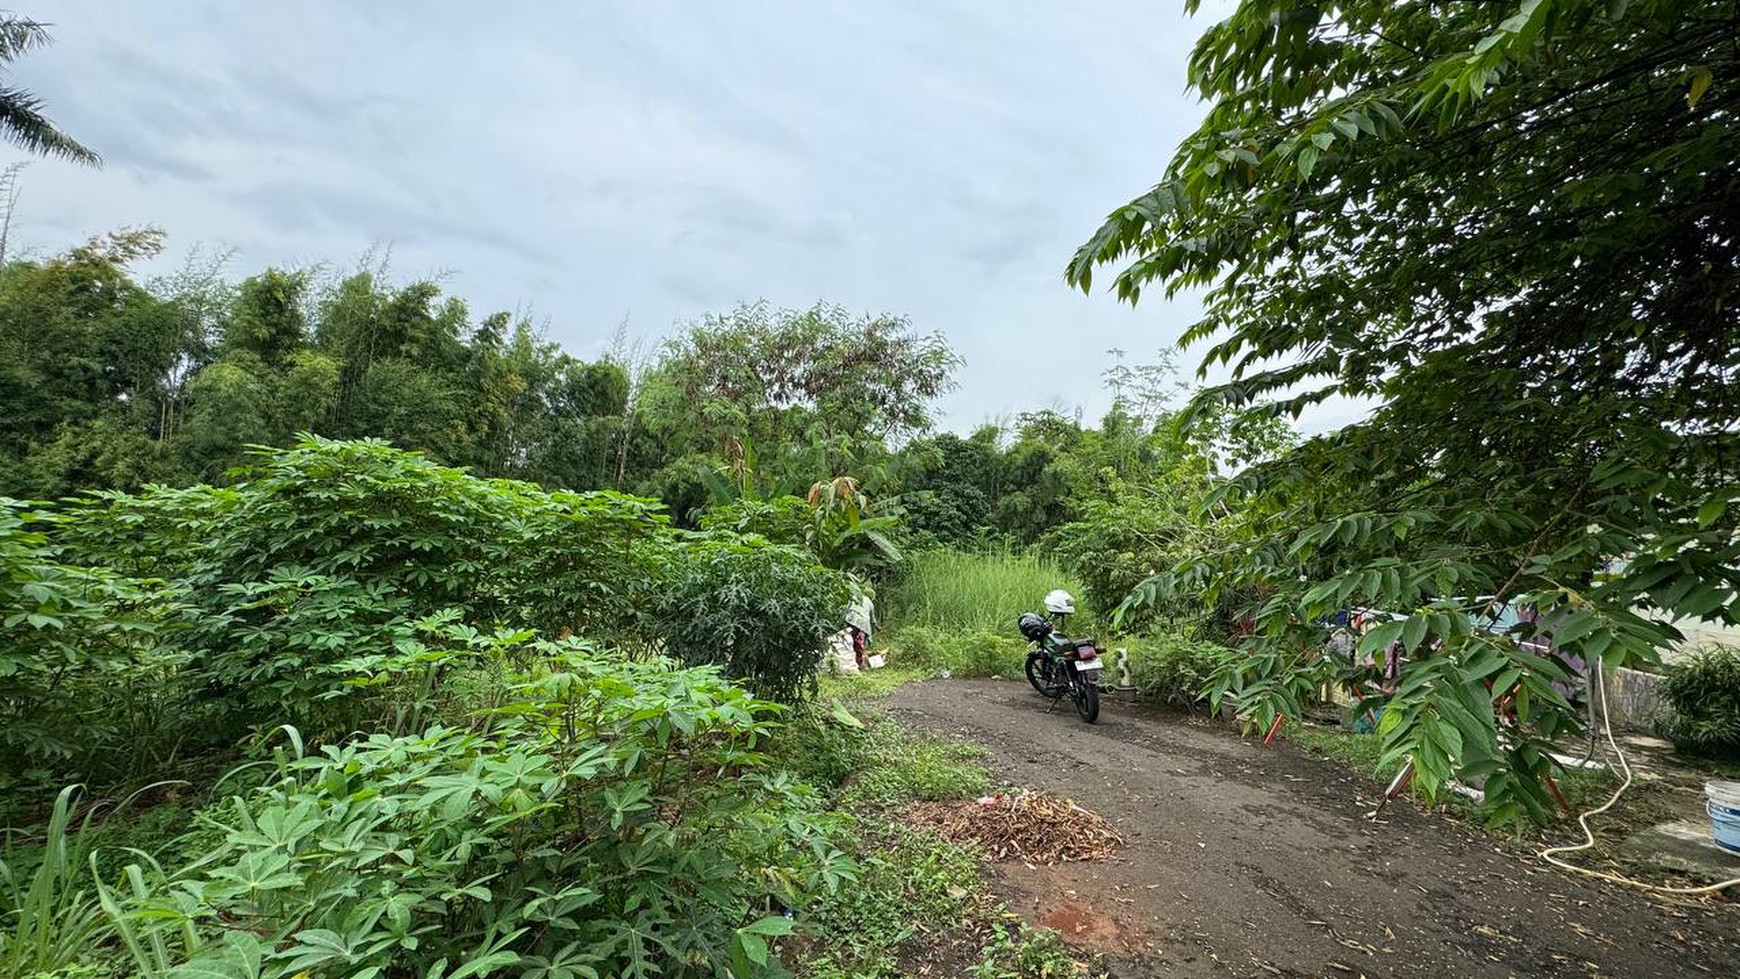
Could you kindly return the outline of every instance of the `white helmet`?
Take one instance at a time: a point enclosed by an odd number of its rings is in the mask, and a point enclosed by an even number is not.
[[[1049,612],[1057,614],[1071,614],[1076,611],[1073,598],[1067,591],[1057,588],[1044,597],[1044,605]]]

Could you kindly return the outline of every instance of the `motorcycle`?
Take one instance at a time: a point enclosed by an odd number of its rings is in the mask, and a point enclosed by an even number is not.
[[[1025,674],[1035,690],[1052,701],[1052,707],[1067,693],[1084,723],[1095,723],[1099,714],[1100,677],[1105,665],[1092,638],[1070,639],[1063,631],[1068,615],[1074,611],[1073,599],[1065,592],[1058,590],[1046,596],[1047,616],[1027,611],[1018,618],[1018,628],[1025,637],[1035,644],[1026,657]]]

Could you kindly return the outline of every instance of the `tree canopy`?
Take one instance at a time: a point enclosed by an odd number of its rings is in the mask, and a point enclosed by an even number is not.
[[[1368,643],[1399,639],[1417,655],[1386,732],[1394,761],[1415,763],[1428,790],[1453,775],[1486,776],[1501,819],[1544,806],[1539,780],[1551,769],[1538,741],[1573,723],[1555,686],[1563,666],[1525,653],[1479,628],[1499,603],[1555,609],[1559,646],[1611,664],[1651,658],[1682,616],[1737,620],[1735,369],[1740,368],[1740,172],[1733,41],[1740,5],[1712,0],[1525,0],[1519,4],[1310,3],[1250,0],[1204,34],[1190,59],[1189,81],[1211,105],[1203,125],[1182,144],[1159,185],[1112,213],[1069,264],[1066,278],[1086,290],[1108,265],[1119,297],[1136,303],[1148,287],[1206,290],[1206,313],[1185,341],[1208,343],[1203,366],[1230,364],[1233,378],[1200,396],[1197,405],[1267,403],[1285,412],[1340,393],[1382,400],[1372,417],[1247,471],[1217,499],[1244,501],[1245,534],[1137,592],[1138,604],[1186,581],[1247,589],[1270,639],[1339,606],[1371,604],[1407,616]],[[1298,708],[1284,679],[1302,675],[1286,658],[1259,661],[1225,690],[1257,714]]]

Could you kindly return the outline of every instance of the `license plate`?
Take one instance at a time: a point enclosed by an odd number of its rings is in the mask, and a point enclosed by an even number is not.
[[[1074,662],[1075,668],[1079,671],[1095,671],[1103,669],[1103,662],[1097,659],[1087,661],[1079,660]]]

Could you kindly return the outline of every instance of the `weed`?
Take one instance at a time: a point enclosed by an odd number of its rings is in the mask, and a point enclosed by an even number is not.
[[[972,745],[913,737],[892,721],[882,721],[870,729],[867,745],[871,763],[853,779],[844,796],[844,802],[851,807],[875,806],[887,807],[915,801],[967,798],[984,794],[990,787],[989,775],[978,762],[984,750]]]
[[[860,840],[861,855],[858,882],[824,898],[811,912],[812,920],[828,943],[811,975],[896,976],[899,950],[924,934],[938,932],[967,918],[974,904],[983,899],[976,855],[969,850],[921,835],[899,824],[867,820],[868,830]]]
[[[863,723],[837,704],[832,710],[817,706],[799,713],[775,731],[766,747],[766,753],[773,764],[824,790],[838,788],[865,765],[868,757],[868,732]]]
[[[1201,702],[1218,664],[1227,654],[1225,647],[1180,633],[1158,632],[1130,640],[1127,644],[1132,681],[1140,693],[1175,707],[1189,707]]]
[[[895,661],[882,669],[849,674],[824,674],[819,681],[819,698],[825,700],[832,698],[847,700],[869,699],[884,696],[900,685],[926,678],[934,673],[910,662]]]
[[[971,979],[1056,979],[1079,976],[1088,971],[1074,959],[1055,932],[1048,929],[1034,929],[1017,922],[1010,924],[996,922],[992,927],[992,935],[982,948],[980,961],[967,969]]]
[[[1011,630],[1004,634],[982,631],[955,632],[931,626],[903,626],[890,641],[891,656],[898,663],[915,665],[932,674],[945,670],[957,676],[998,677],[1018,677],[1022,675],[1028,644]]]

